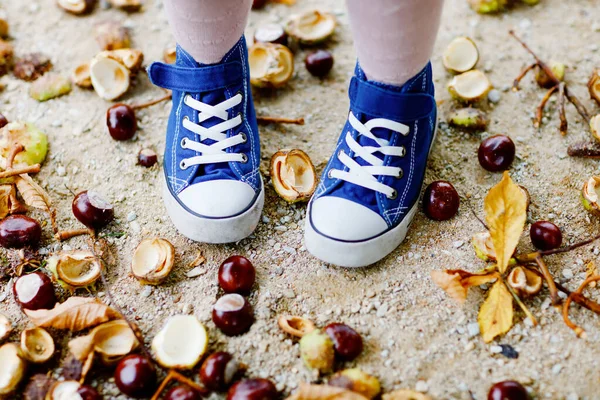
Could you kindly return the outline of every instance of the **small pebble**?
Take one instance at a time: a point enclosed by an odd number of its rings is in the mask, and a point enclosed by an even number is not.
[[[429,388],[427,382],[423,380],[418,380],[415,386],[415,390],[422,393],[427,392]]]
[[[570,269],[567,268],[562,270],[562,274],[565,279],[572,279],[574,275],[573,271]]]
[[[474,337],[480,334],[480,328],[478,323],[471,323],[467,325],[467,332],[469,337]]]
[[[555,375],[559,375],[562,370],[563,366],[561,364],[557,364],[552,367],[552,373]]]
[[[137,216],[135,212],[132,211],[127,214],[127,221],[130,222],[131,222],[137,219]]]
[[[490,351],[493,353],[498,354],[502,352],[502,347],[498,345],[494,345],[490,347]]]
[[[501,98],[501,93],[500,91],[496,89],[492,89],[488,94],[488,99],[490,102],[495,104],[499,102]]]

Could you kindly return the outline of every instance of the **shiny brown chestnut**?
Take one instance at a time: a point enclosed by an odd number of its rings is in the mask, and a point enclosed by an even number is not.
[[[92,387],[87,385],[81,385],[77,390],[77,394],[80,396],[81,400],[102,400],[102,396]]]
[[[116,104],[107,109],[106,123],[110,134],[113,139],[119,141],[129,140],[134,136],[137,130],[137,121],[134,109],[125,104]]]
[[[458,211],[460,202],[459,196],[455,188],[450,182],[444,181],[435,181],[428,185],[423,194],[423,209],[426,216],[432,220],[443,221],[450,219],[455,216]]]
[[[179,385],[171,388],[166,394],[164,398],[166,400],[201,400],[201,395],[197,391],[190,387],[186,385]]]
[[[254,267],[248,259],[242,256],[235,255],[226,259],[221,265],[218,272],[218,278],[220,287],[227,293],[237,293],[243,295],[248,295],[250,292],[255,281],[256,272]]]
[[[138,156],[138,164],[144,167],[149,168],[156,164],[158,160],[158,157],[156,153],[151,149],[146,148],[139,151]]]
[[[114,377],[115,383],[120,391],[127,396],[135,398],[142,398],[149,397],[153,392],[156,385],[156,370],[150,361],[144,356],[137,354],[133,354],[124,358],[118,363],[114,373]]]
[[[11,215],[0,221],[0,245],[6,248],[22,248],[27,246],[36,247],[40,242],[42,230],[39,222],[32,218],[22,215]]]
[[[227,396],[227,400],[275,400],[279,398],[279,394],[274,384],[270,380],[259,378],[254,379],[245,379],[234,384],[229,390]]]
[[[353,329],[347,325],[342,323],[331,323],[324,328],[325,333],[328,335],[334,344],[334,349],[337,357],[342,360],[347,361],[353,360],[359,356],[363,349],[363,343],[361,335]]]
[[[218,299],[213,308],[212,315],[212,319],[215,324],[225,335],[232,336],[243,334],[249,330],[254,321],[253,309],[244,297],[236,293],[233,293],[225,295]]]
[[[8,124],[9,121],[8,120],[4,115],[0,113],[0,128],[1,128]]]
[[[72,210],[74,215],[78,220],[89,228],[99,229],[111,222],[114,217],[114,213],[113,206],[100,194],[94,191],[83,191],[76,195],[72,204]]]
[[[308,54],[305,59],[305,66],[311,75],[318,77],[323,77],[327,75],[332,68],[334,63],[334,59],[332,53],[326,50],[317,50]]]
[[[200,378],[205,387],[213,391],[226,391],[240,371],[240,365],[233,357],[230,353],[224,352],[216,352],[205,359],[200,370]]]
[[[13,286],[13,293],[17,302],[25,309],[33,310],[44,309],[49,309],[53,308],[57,300],[52,282],[48,276],[40,272],[33,272],[28,274],[20,276],[15,282]]]
[[[529,400],[530,397],[527,391],[519,382],[513,381],[503,381],[495,384],[491,387],[488,393],[488,400]]]

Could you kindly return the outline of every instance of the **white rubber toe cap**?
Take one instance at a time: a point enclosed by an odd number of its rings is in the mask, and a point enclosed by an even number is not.
[[[314,201],[311,207],[311,222],[315,229],[322,234],[338,240],[351,241],[358,241],[368,239],[381,233],[387,230],[388,226],[383,218],[375,212],[364,206],[349,200],[343,198],[332,196],[323,196]]]
[[[214,180],[193,184],[182,191],[178,196],[179,200],[188,208],[192,211],[203,216],[217,218],[221,218],[230,217],[238,214],[247,209],[251,204],[255,196],[255,193],[251,186],[243,182],[232,180]]]

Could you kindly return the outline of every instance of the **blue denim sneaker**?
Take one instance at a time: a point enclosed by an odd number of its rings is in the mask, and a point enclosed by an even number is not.
[[[359,267],[369,265],[383,258],[391,252],[404,240],[409,226],[417,210],[417,205],[424,177],[427,160],[435,136],[437,113],[430,63],[418,74],[400,88],[368,80],[358,64],[350,85],[350,113],[332,157],[324,171],[319,185],[308,206],[305,233],[305,243],[309,252],[323,261],[344,267]]]
[[[250,235],[257,226],[264,203],[264,188],[259,171],[260,153],[259,135],[249,81],[249,69],[246,43],[243,36],[219,64],[200,65],[181,48],[177,47],[177,62],[173,65],[154,63],[148,67],[148,74],[153,84],[173,91],[173,105],[168,123],[163,167],[165,178],[164,199],[167,210],[176,228],[184,235],[193,240],[210,243],[224,243],[238,241]]]

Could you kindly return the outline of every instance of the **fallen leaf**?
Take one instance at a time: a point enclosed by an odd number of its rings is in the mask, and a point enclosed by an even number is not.
[[[346,389],[327,385],[322,385],[301,383],[298,390],[292,395],[285,400],[366,400],[368,399],[364,396]]]
[[[499,276],[498,272],[488,270],[478,273],[472,273],[462,270],[445,270],[443,271],[432,271],[431,274],[432,280],[452,298],[462,304],[466,301],[467,294],[470,287],[484,284],[498,278]]]
[[[7,216],[10,212],[11,206],[11,194],[14,189],[13,185],[7,184],[2,184],[0,187],[0,220]]]
[[[15,181],[16,186],[24,201],[28,206],[50,212],[51,204],[50,198],[44,189],[38,184],[27,174],[21,174]]]
[[[490,190],[484,201],[484,206],[487,222],[497,256],[498,268],[501,273],[505,272],[523,231],[526,219],[527,199],[522,189],[514,183],[507,172],[505,172],[501,181]]]
[[[492,341],[495,337],[505,333],[512,327],[513,315],[513,299],[511,294],[505,285],[503,281],[499,280],[491,288],[486,299],[480,308],[478,318],[480,329],[483,339],[486,343]]]
[[[422,393],[412,390],[403,389],[397,390],[382,395],[382,400],[431,400],[431,398]]]
[[[25,314],[30,318],[31,322],[40,327],[48,327],[58,329],[67,329],[71,331],[79,331],[119,317],[120,316],[116,311],[94,298],[75,297],[68,298],[65,302],[58,304],[51,310],[25,310]]]

